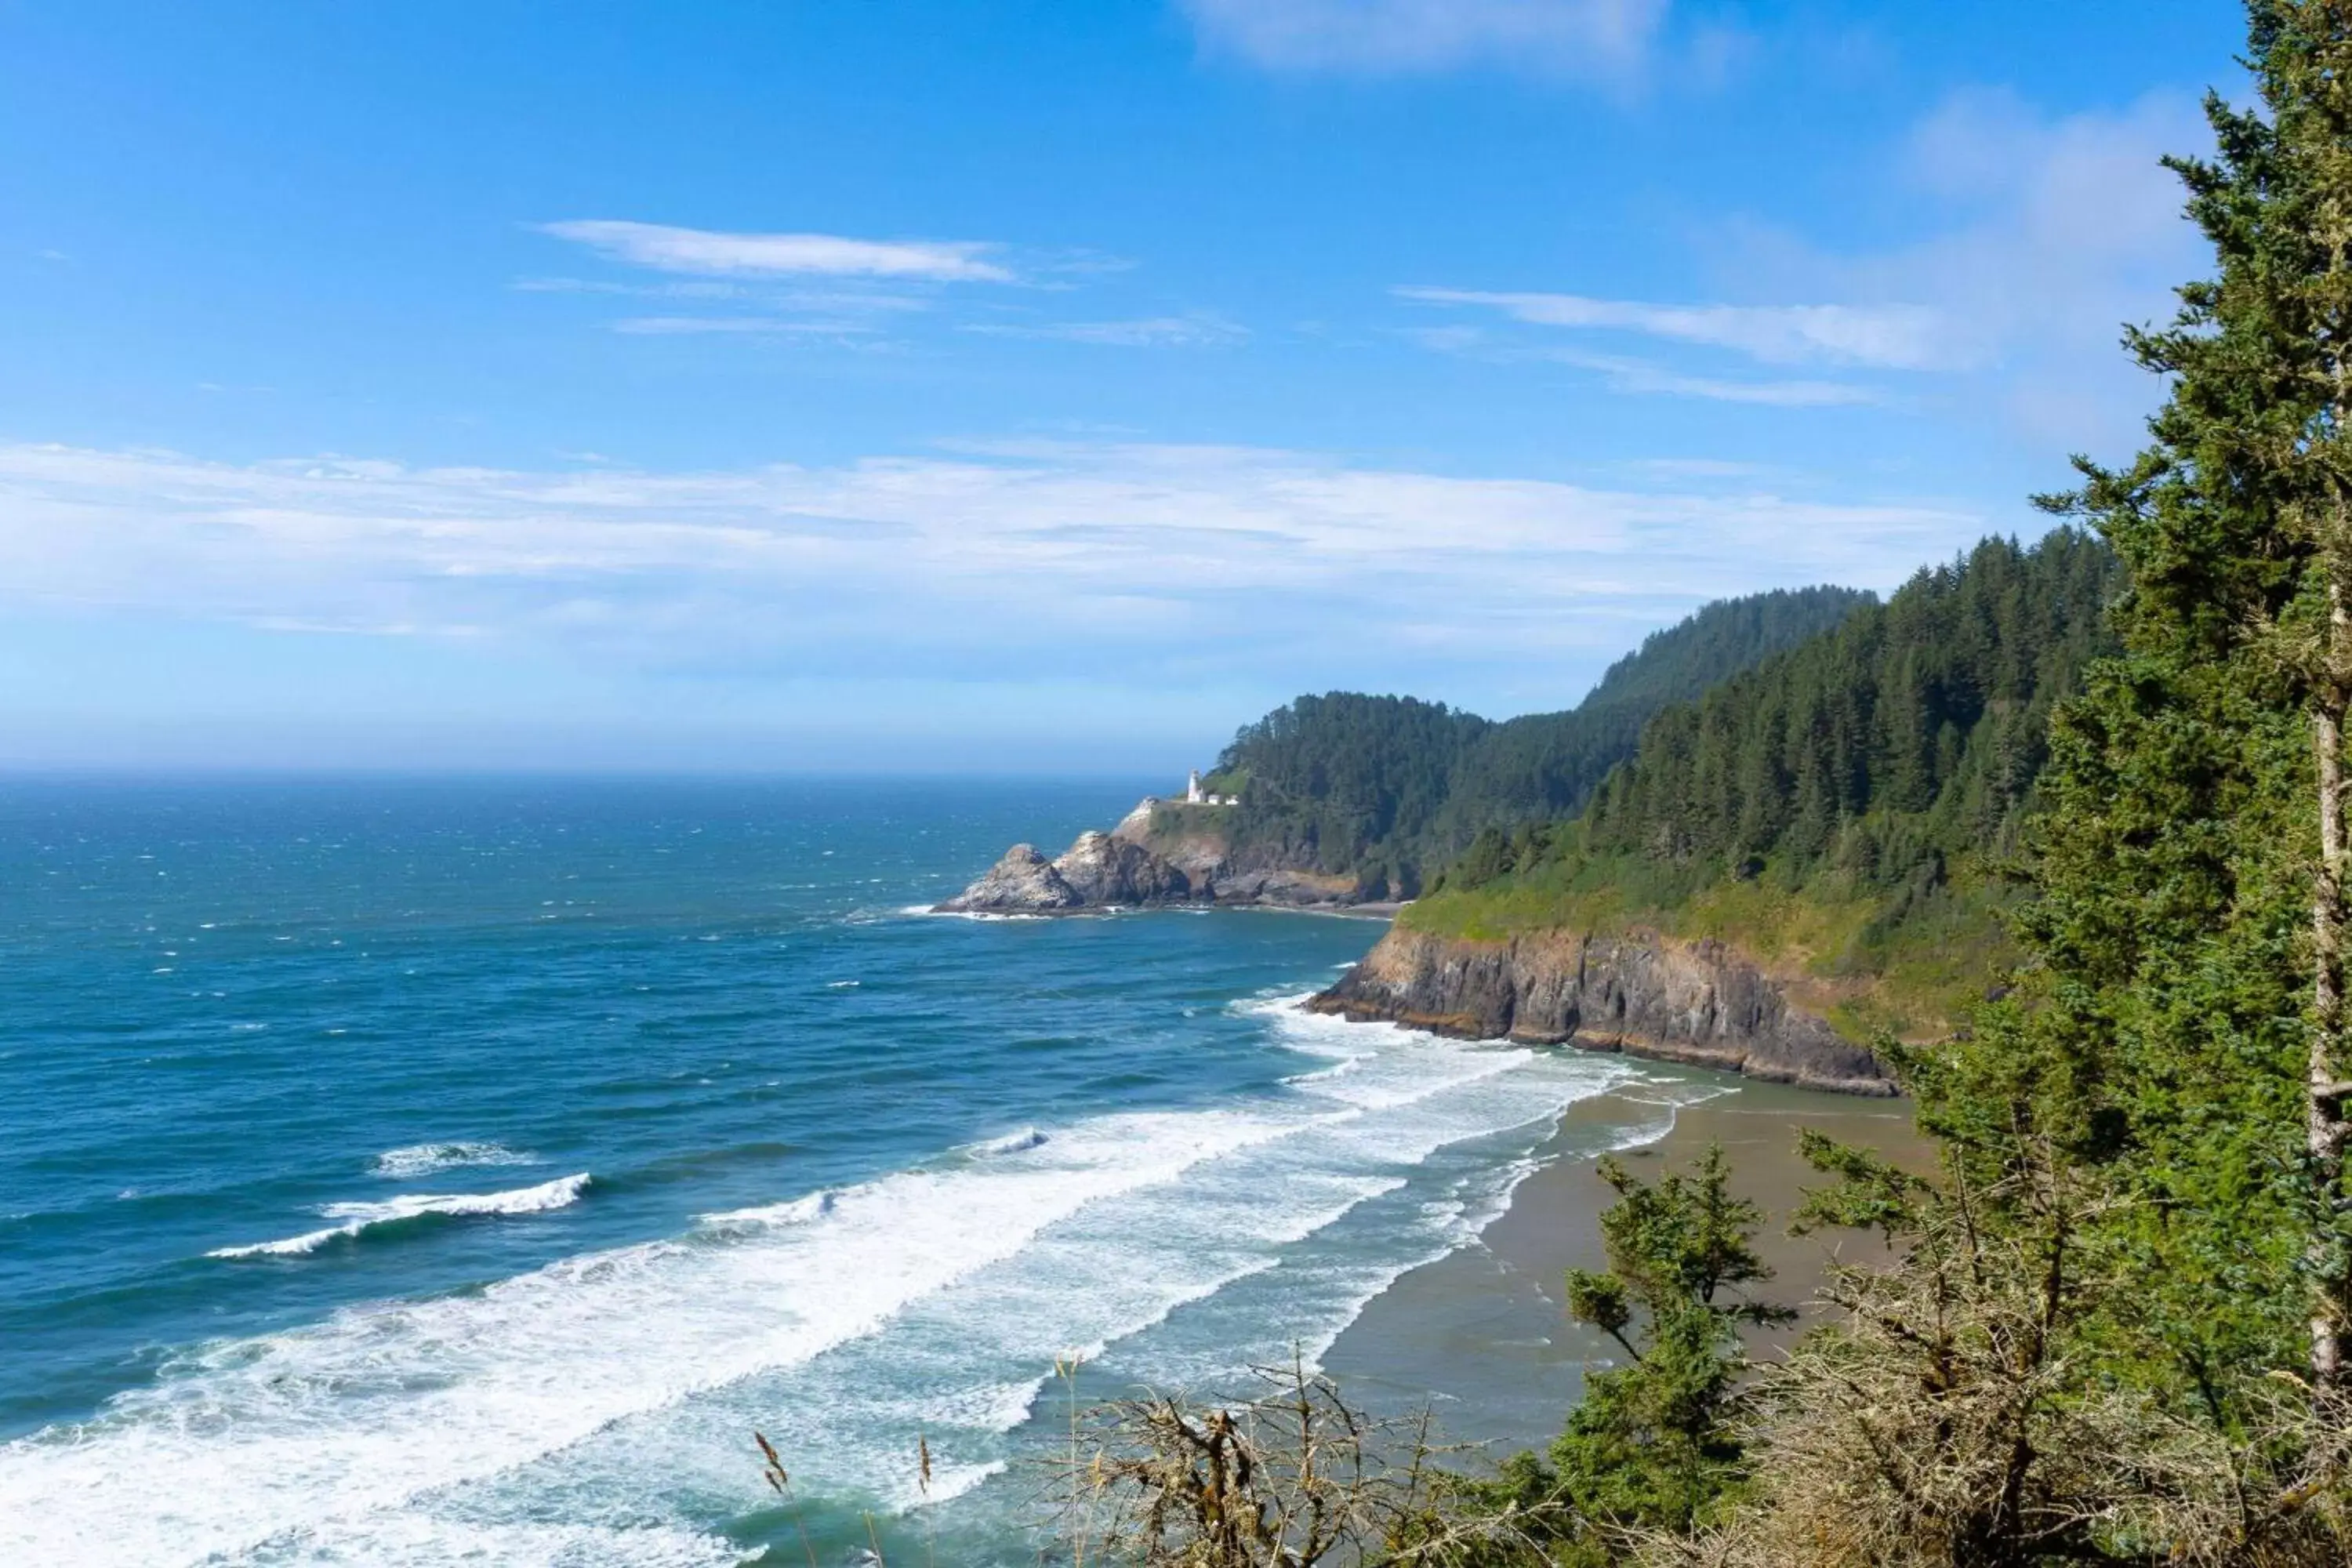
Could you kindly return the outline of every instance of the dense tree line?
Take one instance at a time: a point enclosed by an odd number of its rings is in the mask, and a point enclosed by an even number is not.
[[[1638,855],[1691,866],[1703,875],[1752,876],[1775,864],[1794,881],[1826,867],[1869,887],[1940,880],[1948,858],[2008,848],[2035,797],[2054,705],[2079,687],[2087,664],[2114,647],[2105,612],[2119,584],[2115,554],[2090,534],[2062,528],[2032,547],[1990,538],[1951,564],[1922,571],[1884,605],[1863,608],[1832,630],[1724,682],[1697,701],[1666,708],[1644,727],[1633,757],[1611,773],[1593,799],[1575,844],[1579,853]],[[1489,845],[1476,864],[1464,866],[1465,883],[1494,868]]]
[[[1418,892],[1425,870],[1444,865],[1487,827],[1545,820],[1576,812],[1612,766],[1633,753],[1646,721],[1664,705],[1696,697],[1723,679],[1840,623],[1874,598],[1854,589],[1823,586],[1766,593],[1713,604],[1616,661],[1577,709],[1499,722],[1410,698],[1339,693],[1302,697],[1242,730],[1220,757],[1214,781],[1242,796],[1231,827],[1237,850],[1277,853],[1336,874],[1356,874],[1370,889]]]
[[[1395,886],[1413,888],[1422,847],[1430,840],[1465,756],[1495,725],[1480,717],[1415,699],[1335,692],[1300,698],[1243,729],[1220,757],[1214,781],[1240,790],[1230,829],[1236,856],[1265,854],[1335,874],[1354,874],[1378,897]]]

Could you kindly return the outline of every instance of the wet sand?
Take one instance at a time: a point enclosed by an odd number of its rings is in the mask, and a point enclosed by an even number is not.
[[[1652,1088],[1629,1089],[1573,1106],[1543,1155],[1549,1163],[1520,1184],[1507,1212],[1490,1224],[1479,1242],[1402,1276],[1343,1332],[1322,1359],[1324,1366],[1370,1406],[1393,1411],[1432,1401],[1447,1439],[1489,1445],[1495,1456],[1548,1442],[1580,1394],[1584,1367],[1604,1368],[1622,1354],[1612,1342],[1566,1319],[1561,1303],[1564,1269],[1605,1266],[1597,1218],[1614,1196],[1594,1167],[1630,1115],[1665,1114]],[[1668,1094],[1729,1088],[1730,1092],[1677,1110],[1670,1133],[1618,1155],[1637,1176],[1685,1166],[1714,1139],[1722,1142],[1733,1167],[1735,1190],[1764,1205],[1768,1217],[1757,1246],[1778,1276],[1758,1294],[1801,1307],[1811,1298],[1832,1255],[1852,1260],[1885,1256],[1874,1237],[1849,1231],[1790,1238],[1784,1227],[1804,1188],[1825,1184],[1797,1154],[1798,1130],[1808,1126],[1924,1171],[1933,1166],[1928,1146],[1911,1125],[1909,1101],[1832,1096],[1692,1070]]]

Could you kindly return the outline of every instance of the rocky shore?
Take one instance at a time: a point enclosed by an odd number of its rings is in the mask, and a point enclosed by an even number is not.
[[[1841,1093],[1882,1096],[1897,1092],[1891,1076],[1870,1052],[1842,1038],[1825,1021],[1790,1004],[1782,985],[1722,943],[1678,942],[1650,935],[1600,936],[1567,931],[1544,932],[1501,942],[1472,942],[1392,927],[1370,954],[1307,1005],[1316,1011],[1364,1020],[1386,1020],[1454,1037],[1576,1046],[1736,1071],[1754,1079]]]

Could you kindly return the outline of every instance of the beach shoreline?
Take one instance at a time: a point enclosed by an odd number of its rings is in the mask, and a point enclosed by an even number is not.
[[[1758,1294],[1801,1308],[1813,1297],[1831,1261],[1885,1256],[1876,1238],[1850,1231],[1791,1238],[1785,1228],[1804,1188],[1824,1183],[1797,1154],[1798,1130],[1810,1127],[1923,1170],[1933,1161],[1927,1142],[1913,1128],[1908,1100],[1867,1100],[1751,1080],[1729,1073],[1693,1068],[1668,1080],[1630,1085],[1572,1105],[1502,1212],[1470,1243],[1399,1277],[1339,1335],[1320,1360],[1325,1369],[1367,1405],[1391,1412],[1430,1401],[1446,1440],[1482,1446],[1491,1458],[1548,1443],[1581,1394],[1584,1371],[1613,1365],[1623,1353],[1603,1337],[1567,1320],[1562,1304],[1564,1270],[1605,1266],[1598,1219],[1613,1197],[1595,1169],[1616,1131],[1643,1110],[1673,1105],[1673,1126],[1658,1137],[1614,1152],[1642,1179],[1689,1165],[1711,1142],[1721,1142],[1731,1163],[1735,1190],[1762,1205],[1768,1215],[1756,1245],[1777,1277]],[[1719,1090],[1696,1103],[1672,1104],[1690,1091]]]

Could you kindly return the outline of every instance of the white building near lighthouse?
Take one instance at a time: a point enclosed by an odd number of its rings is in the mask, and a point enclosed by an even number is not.
[[[1220,795],[1204,791],[1198,769],[1190,771],[1184,801],[1188,805],[1236,805],[1240,803],[1238,795]]]

